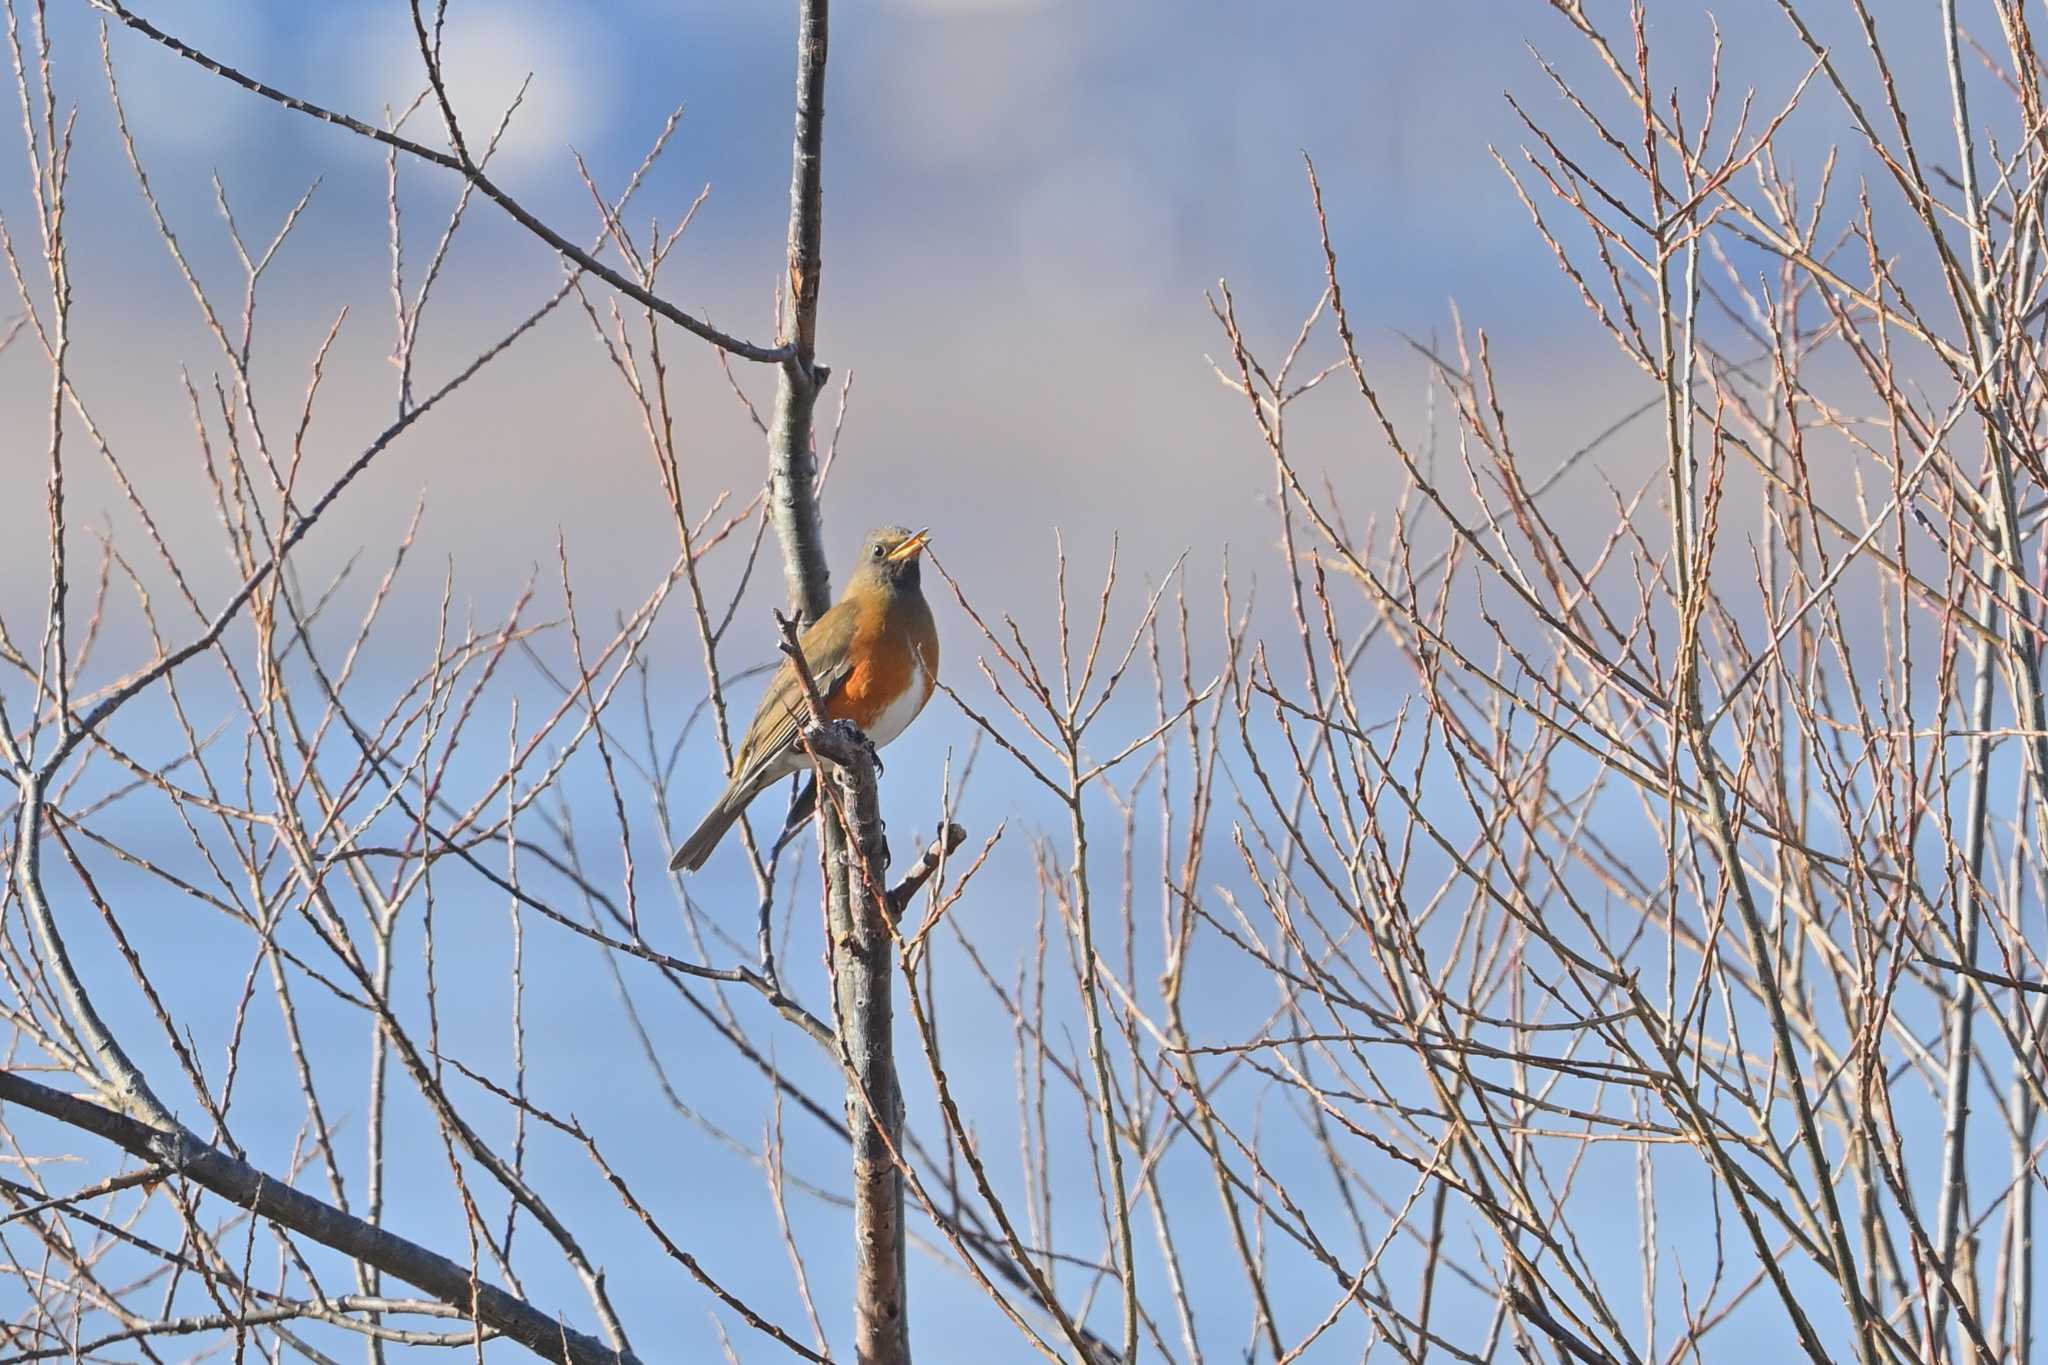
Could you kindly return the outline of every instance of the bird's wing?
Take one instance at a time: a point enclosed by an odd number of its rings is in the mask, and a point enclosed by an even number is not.
[[[734,785],[745,785],[785,752],[810,719],[803,685],[791,661],[785,659],[774,675],[735,757]],[[853,612],[838,604],[802,633],[798,642],[822,699],[829,701],[852,671],[850,643],[855,624]]]

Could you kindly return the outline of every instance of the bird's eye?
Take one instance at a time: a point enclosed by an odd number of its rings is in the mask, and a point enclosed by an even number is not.
[[[885,558],[885,546],[878,542],[873,548],[872,554],[875,559],[879,560]]]

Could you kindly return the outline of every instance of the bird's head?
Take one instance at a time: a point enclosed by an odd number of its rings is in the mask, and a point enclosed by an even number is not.
[[[865,583],[891,590],[914,591],[919,587],[921,555],[930,538],[929,530],[911,531],[898,525],[874,529],[865,538],[849,584]]]

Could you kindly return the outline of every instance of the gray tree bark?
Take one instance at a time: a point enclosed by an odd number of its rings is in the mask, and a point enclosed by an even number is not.
[[[910,1360],[905,1289],[904,1188],[897,1162],[901,1148],[902,1106],[893,1048],[893,991],[895,947],[883,879],[884,850],[873,759],[859,744],[829,754],[837,766],[831,777],[835,798],[819,801],[821,818],[838,832],[848,855],[827,864],[827,905],[836,1023],[847,1071],[846,1116],[852,1134],[855,1253],[855,1348],[857,1361],[903,1365]]]
[[[816,464],[812,420],[817,397],[830,372],[815,362],[815,337],[821,275],[822,205],[821,182],[829,0],[800,0],[786,279],[778,323],[779,339],[791,347],[791,355],[779,364],[776,398],[769,434],[771,515],[781,548],[791,607],[807,622],[816,620],[831,604],[830,582],[815,491]]]
[[[853,1143],[856,1260],[855,1357],[863,1365],[906,1365],[910,1358],[905,1295],[904,1192],[898,1162],[901,1146],[901,1105],[893,1049],[893,943],[883,879],[886,865],[873,758],[858,744],[831,746],[820,726],[813,749],[836,768],[821,784],[815,811],[826,870],[826,915],[838,1037],[847,1074],[845,1108]],[[829,0],[800,0],[787,261],[780,330],[793,352],[780,366],[769,436],[770,514],[779,541],[791,608],[808,623],[830,606],[831,592],[816,491],[814,405],[830,371],[816,362],[816,326],[822,267],[822,163]]]

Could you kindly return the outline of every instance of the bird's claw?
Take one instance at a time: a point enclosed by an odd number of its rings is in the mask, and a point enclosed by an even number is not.
[[[840,734],[863,748],[874,765],[878,776],[884,772],[883,763],[879,755],[878,746],[860,727],[850,720],[841,719],[834,722]]]

